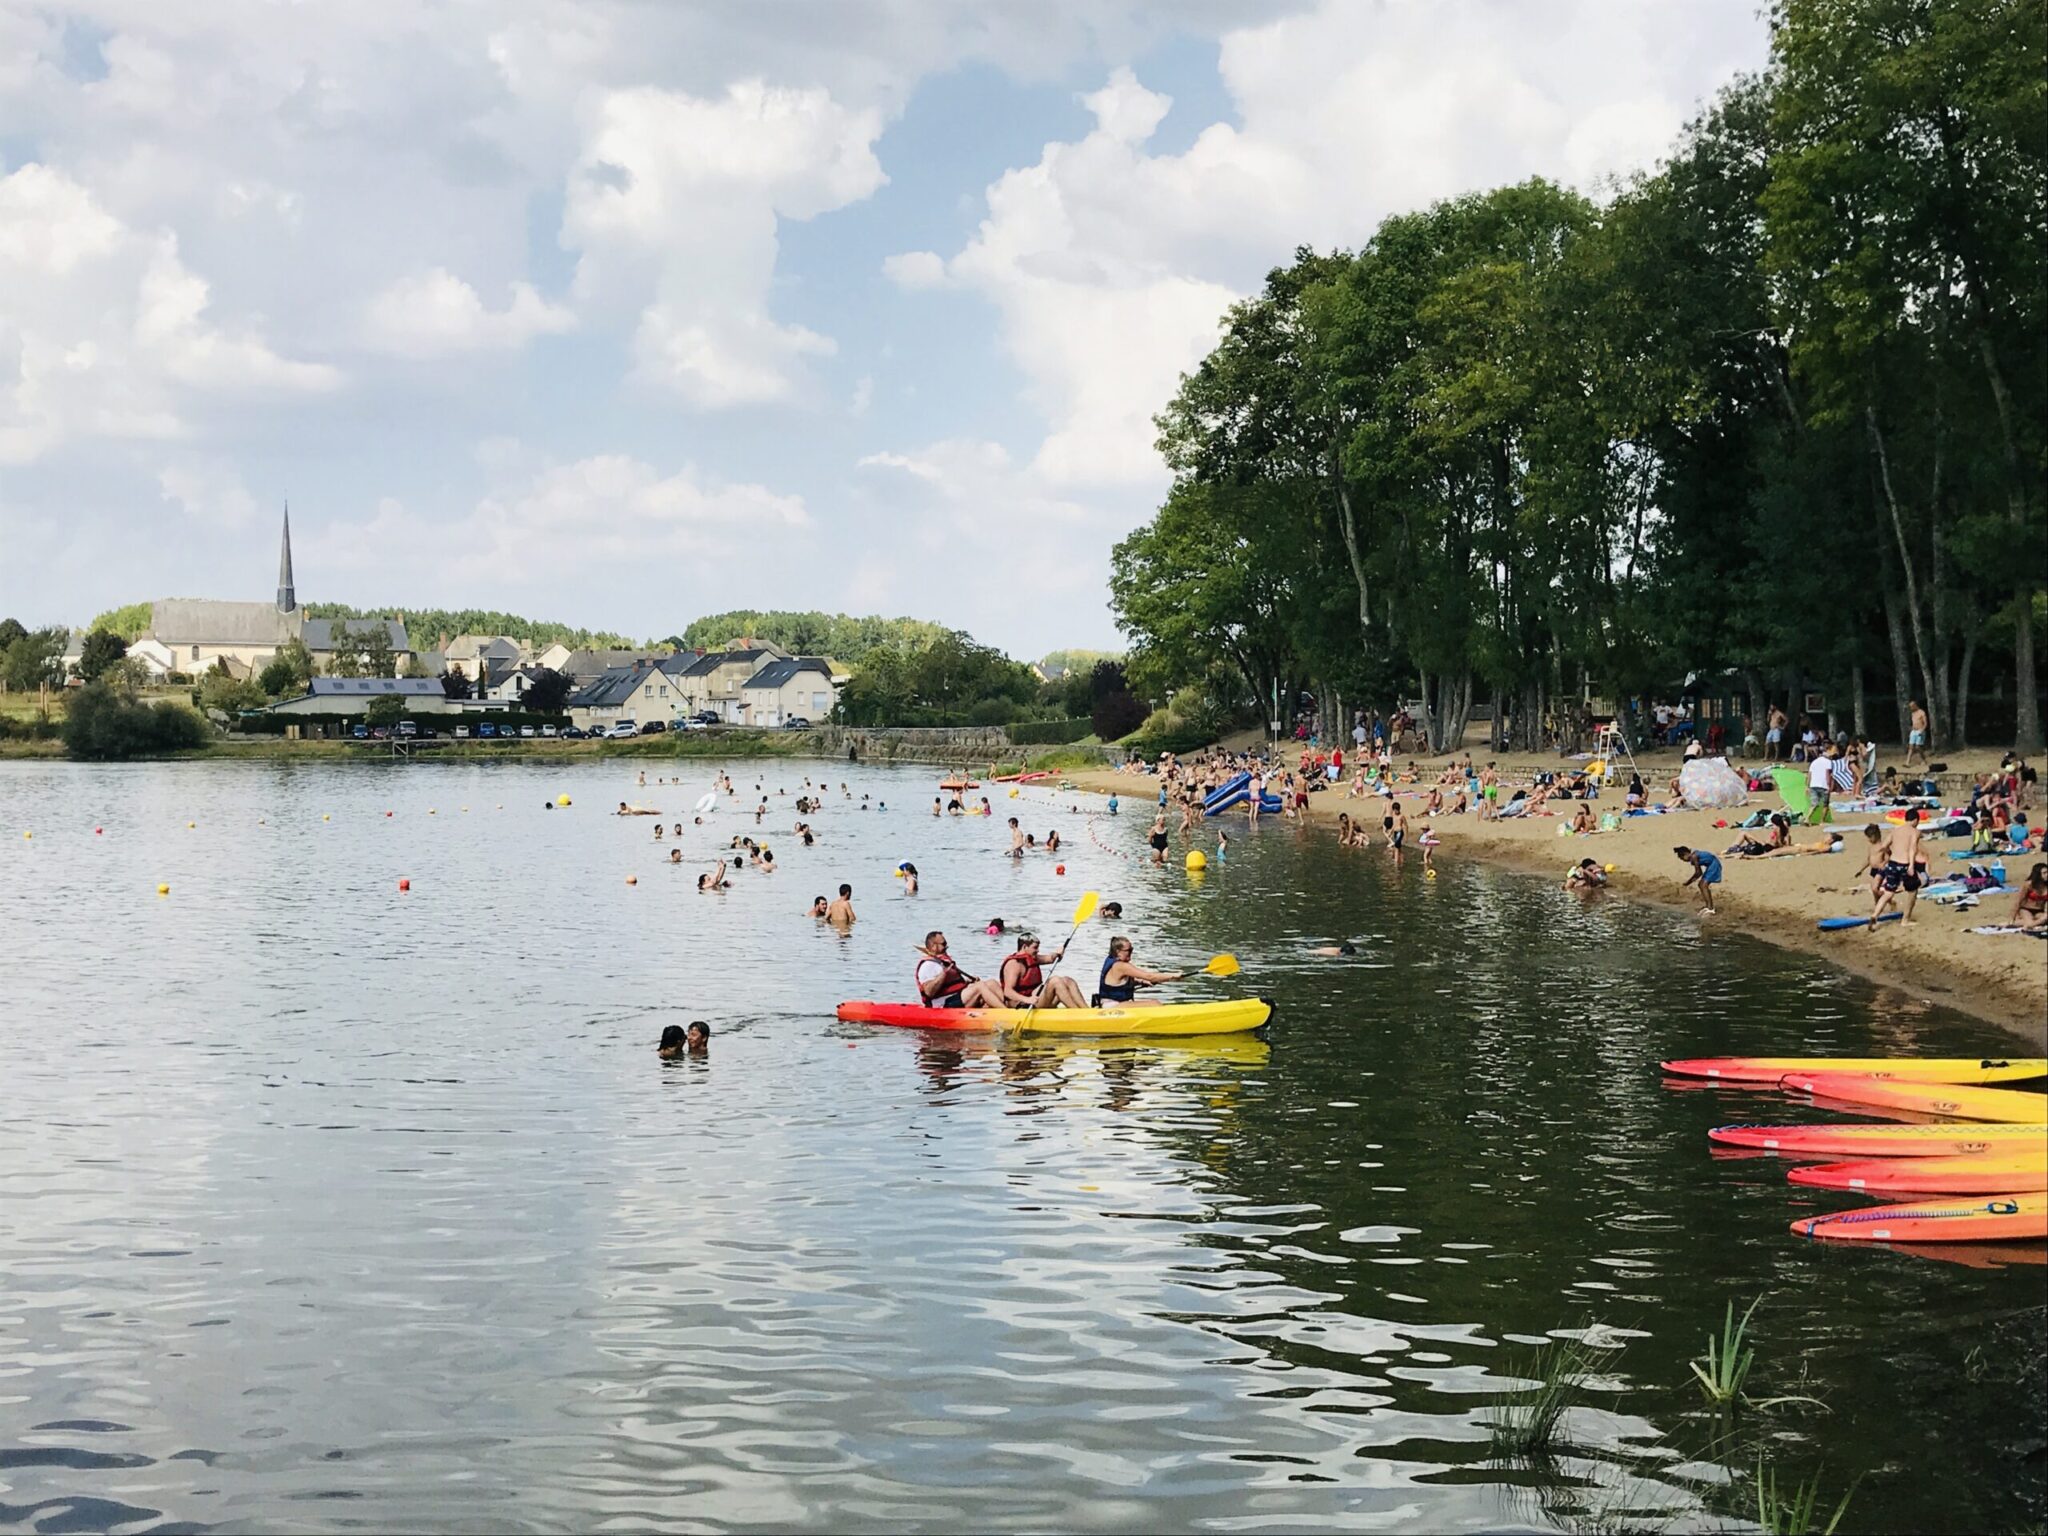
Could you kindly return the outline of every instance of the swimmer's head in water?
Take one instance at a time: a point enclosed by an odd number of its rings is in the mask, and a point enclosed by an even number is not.
[[[686,1037],[689,1048],[693,1050],[701,1050],[708,1044],[711,1034],[708,1024],[703,1021],[692,1021],[688,1027]]]
[[[1348,942],[1341,942],[1338,947],[1339,953],[1347,956],[1354,955],[1358,952],[1355,944]]]
[[[1117,902],[1109,902],[1103,904],[1100,910],[1100,916],[1105,920],[1115,920],[1121,918],[1123,911],[1121,904]]]
[[[1006,929],[1005,921],[999,917],[992,917],[987,924],[987,933],[994,935],[1002,935]]]
[[[686,1036],[683,1027],[671,1024],[663,1028],[658,1045],[658,1052],[665,1056],[673,1055],[679,1052],[686,1046]]]

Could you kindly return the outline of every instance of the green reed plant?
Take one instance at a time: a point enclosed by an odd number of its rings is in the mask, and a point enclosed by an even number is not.
[[[1855,1490],[1853,1485],[1843,1496],[1824,1526],[1816,1523],[1819,1514],[1820,1480],[1818,1476],[1798,1483],[1788,1492],[1782,1489],[1774,1468],[1760,1460],[1756,1476],[1757,1523],[1768,1536],[1834,1536],[1846,1513]]]
[[[1738,1402],[1755,1357],[1755,1350],[1747,1341],[1748,1324],[1762,1299],[1760,1295],[1737,1319],[1731,1300],[1728,1304],[1720,1336],[1709,1335],[1705,1357],[1691,1362],[1691,1368],[1710,1404],[1720,1408],[1731,1407]]]

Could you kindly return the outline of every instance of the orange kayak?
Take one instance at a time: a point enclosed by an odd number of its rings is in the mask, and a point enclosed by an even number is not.
[[[1847,1074],[1787,1074],[1782,1085],[1794,1091],[1841,1102],[1912,1113],[1936,1114],[1972,1120],[2035,1125],[2048,1124],[2048,1095],[2006,1089],[1899,1082]]]
[[[1798,1166],[1788,1171],[1788,1181],[1795,1185],[1889,1196],[1975,1194],[2048,1191],[2048,1149],[2036,1149],[2032,1155],[1982,1154],[1948,1157],[1885,1158]]]
[[[1982,1085],[2048,1077],[2048,1058],[1885,1058],[1739,1057],[1681,1058],[1660,1063],[1665,1074],[1730,1082],[1774,1084],[1791,1073],[1844,1073],[1897,1081]]]
[[[1825,1125],[1731,1125],[1710,1129],[1708,1138],[1719,1145],[1772,1152],[1785,1157],[1809,1159],[1965,1156],[1983,1152],[2002,1153],[2048,1144],[2048,1129],[2024,1124],[1911,1124],[1878,1122]]]
[[[2048,1238],[2048,1196],[2035,1191],[1971,1198],[1910,1202],[1794,1220],[1790,1229],[1800,1236],[1851,1241],[1898,1243],[1930,1243],[2040,1241]]]

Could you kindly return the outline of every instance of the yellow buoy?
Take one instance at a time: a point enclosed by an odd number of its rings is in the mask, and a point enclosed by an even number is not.
[[[323,822],[331,821],[331,814],[323,814]]]
[[[1207,864],[1206,856],[1199,850],[1190,850],[1185,859],[1185,868],[1191,871],[1200,871],[1205,869]]]
[[[565,792],[557,797],[557,805],[561,807],[567,807],[571,805],[571,799]]]
[[[25,840],[31,840],[33,835],[32,831],[27,831],[25,830],[22,835]]]
[[[170,886],[166,883],[159,883],[156,888],[157,894],[161,896],[169,894]]]
[[[196,828],[196,821],[188,821],[187,825],[189,830]]]

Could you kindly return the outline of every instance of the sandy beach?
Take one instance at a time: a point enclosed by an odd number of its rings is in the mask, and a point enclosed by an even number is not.
[[[1754,860],[1722,855],[1726,878],[1716,890],[1716,913],[1697,918],[1829,960],[1914,994],[2004,1025],[2038,1051],[2048,1051],[2048,943],[2022,936],[1974,934],[1970,927],[2007,922],[2013,897],[1986,892],[1977,907],[1960,911],[1923,901],[1911,921],[1822,933],[1817,920],[1868,912],[1861,830],[1876,814],[1840,813],[1834,826],[1845,834],[1845,852]],[[1586,856],[1615,866],[1608,888],[1591,899],[1653,902],[1698,911],[1697,892],[1681,888],[1687,872],[1671,851],[1678,844],[1721,853],[1744,835],[1731,825],[1758,808],[1777,809],[1775,794],[1757,793],[1739,810],[1687,810],[1625,819],[1617,831],[1575,836],[1560,835],[1578,802],[1565,802],[1562,814],[1540,813],[1503,821],[1480,821],[1471,813],[1436,818],[1437,860],[1482,859],[1562,880],[1567,869]],[[1104,769],[1067,775],[1078,788],[1121,795],[1135,809],[1156,794],[1156,780]],[[1340,788],[1311,795],[1310,820],[1333,827],[1340,811],[1368,811],[1377,832],[1377,796],[1348,800]],[[1535,771],[1562,767],[1554,757],[1497,756],[1505,785],[1526,785]],[[1949,754],[1945,788],[1996,766],[1996,752]],[[1645,780],[1659,791],[1678,766],[1676,752],[1641,755]],[[1937,877],[1963,866],[1945,853],[1966,843],[1936,838],[1932,863]],[[2005,857],[2008,887],[2021,881],[2033,860]],[[1425,790],[1448,759],[1417,759]],[[1383,845],[1357,851],[1361,859],[1389,857]],[[1794,842],[1813,839],[1816,829],[1799,827]],[[1402,786],[1413,819],[1415,787]],[[1619,806],[1611,797],[1595,803],[1600,811]],[[1202,841],[1213,842],[1214,822],[1209,822]]]

